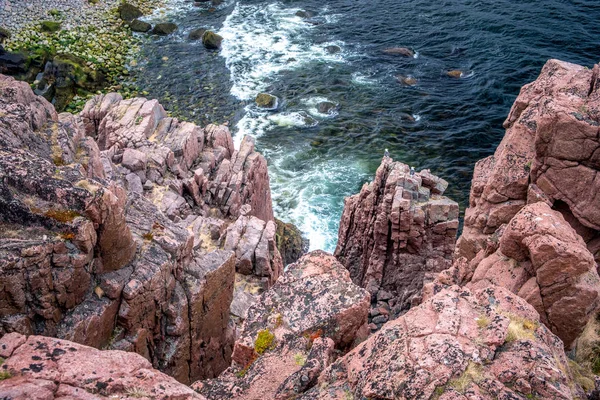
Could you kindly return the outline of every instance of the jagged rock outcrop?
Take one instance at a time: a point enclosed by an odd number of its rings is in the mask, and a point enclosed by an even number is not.
[[[600,233],[597,215],[599,211],[598,184],[594,178],[600,170],[600,139],[598,135],[600,111],[599,65],[590,70],[580,66],[550,59],[536,81],[523,87],[504,125],[508,129],[495,154],[477,163],[471,188],[470,207],[466,210],[464,231],[458,242],[454,266],[440,276],[428,291],[428,296],[445,285],[468,284],[475,287],[492,283],[503,286],[529,301],[539,312],[544,323],[563,340],[566,348],[571,348],[575,339],[580,335],[589,319],[598,309],[600,288],[597,271],[600,259]]]
[[[229,315],[235,278],[236,251],[223,249],[228,226],[240,217],[242,206],[265,219],[257,254],[270,256],[267,261],[253,255],[252,262],[261,267],[261,276],[271,283],[282,268],[277,250],[265,159],[254,151],[253,141],[247,138],[237,152],[226,127],[209,126],[204,129],[166,116],[163,108],[154,100],[139,99],[122,100],[118,94],[101,95],[89,101],[81,115],[57,114],[49,103],[33,94],[28,85],[0,75],[0,275],[0,335],[12,332],[60,337],[90,346],[137,352],[152,362],[153,366],[183,382],[216,376],[229,365],[234,339],[234,327]]]
[[[458,225],[458,204],[443,195],[448,183],[425,170],[415,174],[406,164],[393,161],[385,156],[373,182],[364,185],[360,193],[345,199],[344,210],[340,225],[338,242],[335,255],[349,271],[354,282],[368,290],[373,295],[378,327],[387,320],[391,308],[392,317],[420,302],[421,289],[425,279],[451,266]]]
[[[480,288],[492,284],[504,287],[528,301],[540,315],[540,320],[562,339],[566,348],[570,348],[574,341],[582,332],[590,318],[600,305],[600,282],[593,256],[587,249],[583,240],[564,219],[560,213],[551,209],[546,203],[538,202],[526,206],[513,217],[500,236],[494,240],[472,261],[468,262],[463,258],[459,259],[451,269],[445,271],[429,286],[424,291],[427,298],[449,285],[462,284],[472,288]]]
[[[248,315],[234,349],[233,365],[217,379],[194,383],[193,387],[210,399],[290,399],[315,385],[320,372],[332,362],[336,353],[347,349],[365,336],[370,297],[368,293],[351,282],[348,272],[334,257],[319,250],[306,255],[296,263],[289,266],[286,271],[272,287],[262,295],[258,302],[248,310]]]
[[[506,133],[495,154],[476,163],[472,184],[469,207],[465,214],[465,227],[457,246],[458,255],[471,260],[485,245],[486,239],[502,225],[508,223],[513,216],[528,203],[546,201],[563,214],[586,241],[591,252],[600,260],[600,208],[600,185],[595,178],[600,168],[600,139],[598,135],[600,112],[600,68],[597,64],[592,70],[581,66],[551,59],[546,64],[537,80],[523,87],[504,124]]]
[[[43,400],[64,399],[83,400],[117,398],[151,398],[167,400],[186,399],[201,400],[205,398],[172,378],[152,368],[149,361],[137,354],[118,351],[102,351],[73,342],[40,336],[25,336],[15,333],[11,333],[0,338],[0,357],[4,360],[0,367],[3,378],[0,382],[0,398],[16,400]]]
[[[493,286],[473,291],[453,285],[386,325],[378,332],[327,368],[320,376],[316,385],[311,390],[295,399],[342,399],[351,398],[402,399],[433,398],[442,400],[477,399],[567,399],[580,398],[583,394],[572,378],[561,340],[552,334],[539,320],[538,314],[527,302],[503,288]]]

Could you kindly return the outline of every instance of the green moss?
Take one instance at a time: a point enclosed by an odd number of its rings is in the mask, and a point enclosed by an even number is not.
[[[254,344],[254,349],[257,354],[262,355],[265,351],[274,349],[276,344],[275,343],[275,335],[267,329],[258,332],[258,334]]]
[[[0,381],[11,378],[13,376],[10,373],[10,372],[3,370],[4,371],[0,371]]]
[[[40,28],[42,32],[48,32],[52,33],[57,32],[61,29],[61,24],[60,22],[52,21],[42,21],[40,25]]]

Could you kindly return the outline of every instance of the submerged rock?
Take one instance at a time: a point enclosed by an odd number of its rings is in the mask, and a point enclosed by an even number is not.
[[[223,38],[223,37],[209,30],[206,30],[202,36],[202,41],[204,46],[208,49],[220,49]]]
[[[328,114],[335,110],[337,106],[336,104],[328,101],[324,101],[317,104],[317,109],[320,113],[324,114]]]
[[[446,73],[446,74],[448,77],[455,78],[460,78],[464,76],[464,72],[461,70],[451,70]]]
[[[136,32],[140,32],[144,33],[150,31],[152,28],[151,24],[145,22],[138,19],[134,19],[130,24],[130,27],[132,31]]]
[[[341,52],[341,48],[338,46],[334,45],[330,45],[325,48],[326,49],[328,53],[332,54],[336,54],[340,52]]]
[[[201,40],[204,34],[207,30],[204,28],[198,28],[200,29],[196,29],[190,32],[188,36],[188,39],[193,40]]]
[[[157,23],[152,30],[152,34],[159,35],[168,35],[174,32],[178,29],[177,25],[173,23]]]
[[[415,77],[408,75],[410,76],[397,75],[396,77],[397,81],[405,85],[410,86],[414,86],[417,84],[417,80]]]
[[[296,17],[297,16],[305,19],[314,17],[316,15],[314,12],[305,10],[300,10],[295,13]]]
[[[256,98],[255,101],[256,105],[259,107],[267,109],[276,109],[278,105],[278,99],[276,96],[266,93],[259,93]]]
[[[391,48],[388,48],[383,50],[384,53],[394,55],[399,55],[407,57],[414,57],[415,53],[414,51],[408,48],[404,47],[395,47]]]

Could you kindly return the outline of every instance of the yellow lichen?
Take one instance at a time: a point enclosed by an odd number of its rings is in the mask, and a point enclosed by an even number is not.
[[[254,349],[257,354],[262,355],[265,351],[274,349],[276,344],[275,343],[275,335],[267,329],[259,331],[256,339],[254,345]]]
[[[300,353],[296,353],[294,356],[294,360],[296,364],[296,365],[300,366],[304,366],[304,365],[306,362],[306,357],[304,354]]]
[[[476,322],[479,328],[486,328],[489,324],[490,323],[489,318],[485,315],[480,315],[476,320]]]
[[[43,214],[47,217],[51,218],[57,221],[64,223],[70,222],[81,215],[77,212],[72,210],[49,210]]]

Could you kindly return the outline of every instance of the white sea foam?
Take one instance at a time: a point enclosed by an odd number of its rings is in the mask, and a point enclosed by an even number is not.
[[[280,3],[274,3],[267,5],[246,5],[237,3],[233,11],[224,22],[222,29],[218,32],[224,39],[220,55],[226,58],[226,64],[230,71],[232,83],[231,94],[240,99],[245,100],[251,99],[269,86],[279,72],[300,67],[306,63],[316,60],[335,62],[341,61],[341,56],[329,54],[323,47],[310,44],[305,34],[314,27],[294,14],[300,9],[296,8],[286,8]]]

